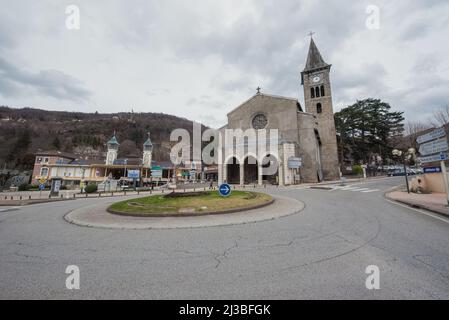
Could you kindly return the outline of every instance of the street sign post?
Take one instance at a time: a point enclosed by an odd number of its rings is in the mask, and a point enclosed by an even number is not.
[[[424,173],[436,173],[440,172],[442,176],[445,188],[447,199],[447,203],[449,206],[449,183],[445,161],[449,159],[449,145],[446,134],[446,129],[443,127],[418,137],[416,141],[420,145],[419,150],[421,156],[419,160],[422,164],[440,161],[440,169],[434,167],[424,168]]]
[[[128,170],[127,175],[128,178],[133,179],[139,179],[140,177],[140,171],[138,170]]]
[[[449,158],[449,152],[441,152],[443,153],[426,156],[419,157],[418,159],[421,164],[425,164],[427,163],[438,162],[444,160],[448,160]]]
[[[228,184],[224,184],[220,185],[218,190],[219,194],[223,197],[226,197],[230,195],[231,193],[231,186]]]
[[[297,157],[290,157],[288,160],[288,168],[291,169],[298,169],[302,167],[302,159]]]
[[[417,139],[417,143],[420,144],[441,138],[445,137],[446,135],[445,129],[444,128],[440,128],[424,135],[418,137]]]
[[[151,177],[154,178],[162,178],[162,168],[159,166],[154,166],[152,167],[151,168]]]
[[[441,167],[437,166],[435,167],[427,167],[423,169],[424,174],[440,173],[442,172]]]
[[[446,138],[441,138],[443,139],[440,139],[425,143],[420,145],[419,152],[422,156],[426,156],[438,153],[444,152],[449,150],[449,147],[448,142]]]

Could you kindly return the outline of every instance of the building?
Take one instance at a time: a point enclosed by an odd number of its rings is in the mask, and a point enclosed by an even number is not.
[[[175,176],[178,181],[185,181],[200,180],[202,173],[202,168],[201,164],[190,164],[175,166],[170,162],[162,162],[153,160],[152,156],[153,150],[153,146],[149,134],[147,140],[143,143],[142,156],[130,155],[123,158],[118,158],[118,153],[120,145],[114,131],[113,135],[107,142],[107,151],[104,160],[85,159],[73,154],[57,151],[43,151],[36,153],[36,158],[32,178],[32,184],[38,185],[45,180],[47,184],[54,178],[62,179],[62,185],[71,188],[79,187],[82,183],[86,184],[93,183],[103,186],[109,186],[130,185],[136,183],[140,186],[147,186],[153,184],[162,184],[173,180]],[[138,172],[139,179],[135,178],[135,172]]]
[[[259,184],[270,183],[284,185],[296,184],[302,182],[318,182],[324,180],[340,179],[336,133],[332,101],[332,96],[330,76],[331,65],[325,62],[312,38],[310,44],[306,65],[301,74],[301,83],[303,87],[305,100],[304,109],[296,98],[283,97],[261,93],[259,87],[257,94],[236,108],[227,115],[229,123],[219,130],[225,136],[226,130],[269,129],[278,129],[279,137],[277,144],[277,155],[267,153],[263,154],[245,153],[241,156],[230,153],[228,148],[236,148],[232,145],[223,144],[219,158],[218,178],[219,183],[226,182],[236,184]],[[274,173],[267,175],[264,169],[268,163],[277,163],[278,170]],[[245,147],[252,142],[247,140]]]

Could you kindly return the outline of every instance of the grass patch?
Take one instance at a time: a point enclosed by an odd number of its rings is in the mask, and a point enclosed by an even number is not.
[[[163,195],[157,195],[141,198],[123,201],[112,204],[108,209],[113,212],[135,214],[161,214],[165,213],[169,214],[198,213],[216,213],[231,210],[243,209],[265,204],[272,202],[272,197],[266,194],[244,191],[235,191],[234,189],[229,197],[221,197],[217,191],[204,192],[183,194],[183,193]]]

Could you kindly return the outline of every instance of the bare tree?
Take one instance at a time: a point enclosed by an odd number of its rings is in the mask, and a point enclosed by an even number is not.
[[[404,135],[396,138],[394,142],[395,147],[401,149],[405,150],[412,147],[416,149],[419,147],[416,140],[419,135],[424,134],[435,126],[431,122],[411,121],[407,121],[404,128]]]
[[[413,136],[421,132],[434,127],[433,123],[429,122],[423,123],[425,122],[417,121],[407,121],[405,125],[405,136]]]
[[[433,117],[431,120],[433,126],[436,127],[441,127],[448,123],[449,123],[449,106],[447,103],[446,106],[445,106],[434,112]]]

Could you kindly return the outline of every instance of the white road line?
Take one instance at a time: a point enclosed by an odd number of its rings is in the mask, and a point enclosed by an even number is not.
[[[340,190],[346,187],[342,186],[331,186],[332,188],[333,189],[329,191],[333,192],[332,191]]]
[[[378,189],[370,189],[372,190],[362,191],[362,193],[369,193],[381,191]]]
[[[349,191],[357,189],[360,189],[356,187],[346,187],[348,188],[343,188],[339,190],[345,191]]]
[[[385,199],[386,201],[398,206],[400,206],[414,211],[434,218],[449,224],[449,220],[445,218],[439,216],[430,212],[425,211],[420,209],[417,209],[407,205],[399,203],[398,202],[387,199]]]

